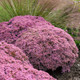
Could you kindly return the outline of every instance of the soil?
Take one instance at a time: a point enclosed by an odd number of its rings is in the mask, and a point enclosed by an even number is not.
[[[57,76],[56,74],[56,76],[58,80],[80,80],[80,55],[79,57],[73,67],[72,67],[70,72],[68,73],[62,74]],[[80,53],[79,52],[79,54],[80,54]]]
[[[61,74],[61,70],[60,66],[57,70],[53,72],[49,70],[50,71],[47,71],[49,74],[56,78],[58,79],[56,80],[80,80],[80,51],[79,53],[79,57],[76,62],[71,69],[71,71],[70,72],[62,73]]]

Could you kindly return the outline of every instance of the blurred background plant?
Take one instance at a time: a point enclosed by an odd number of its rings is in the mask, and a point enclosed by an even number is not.
[[[57,5],[55,4],[54,6],[50,6],[49,1],[47,3],[45,0],[45,5],[42,5],[41,2],[40,2],[37,0],[0,0],[0,5],[2,9],[0,11],[0,22],[7,21],[11,19],[12,17],[22,15],[30,15],[37,16],[41,16],[47,19],[48,19],[48,15],[51,15],[52,17],[50,18],[54,17],[52,16],[54,14],[51,14],[52,9]],[[46,7],[49,6],[49,8]]]
[[[78,1],[76,0],[43,0],[45,1],[41,0],[0,0],[0,22],[7,21],[8,21],[12,18],[16,16],[25,15],[41,16],[46,19],[46,20],[50,22],[55,26],[63,29],[69,33],[74,39],[79,49],[80,49],[80,5],[79,0]]]

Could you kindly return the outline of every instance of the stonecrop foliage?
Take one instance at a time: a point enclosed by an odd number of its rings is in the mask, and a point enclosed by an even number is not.
[[[51,5],[48,9],[47,7],[49,4],[49,0],[48,2],[46,1],[45,0],[45,5],[41,5],[41,3],[37,0],[0,0],[0,22],[7,21],[14,17],[14,16],[27,15],[40,16],[44,17],[46,20],[51,20],[53,18],[53,14],[51,14],[53,7],[55,7],[55,5],[51,7]]]

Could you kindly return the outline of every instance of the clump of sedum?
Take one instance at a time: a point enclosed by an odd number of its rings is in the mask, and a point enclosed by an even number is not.
[[[14,44],[23,50],[26,55],[28,56],[31,63],[35,68],[40,69],[45,71],[50,70],[54,71],[55,70],[59,67],[62,67],[62,72],[70,71],[70,69],[73,65],[75,63],[76,59],[78,56],[78,50],[75,43],[73,39],[68,33],[61,29],[53,26],[51,23],[47,22],[44,18],[35,16],[25,15],[27,16],[19,16],[12,18],[9,22],[5,22],[0,24],[0,38],[1,40],[5,40],[6,42]]]

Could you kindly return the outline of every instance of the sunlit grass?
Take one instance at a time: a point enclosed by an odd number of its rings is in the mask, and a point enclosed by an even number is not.
[[[7,21],[11,19],[12,17],[22,15],[27,15],[40,16],[44,17],[45,19],[49,21],[50,20],[53,18],[53,14],[51,14],[51,12],[54,6],[50,7],[51,8],[46,8],[47,5],[48,7],[49,2],[45,2],[45,5],[41,5],[38,1],[39,0],[1,0],[0,3],[0,4],[2,8],[2,10],[0,10],[0,22],[5,21]],[[50,18],[47,16],[52,16]]]

